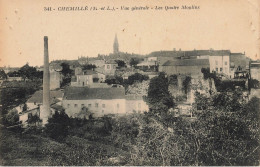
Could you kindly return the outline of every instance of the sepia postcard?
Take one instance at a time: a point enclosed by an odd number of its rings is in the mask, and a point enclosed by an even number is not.
[[[260,166],[260,9],[260,0],[51,0],[0,0],[0,166],[7,166]]]

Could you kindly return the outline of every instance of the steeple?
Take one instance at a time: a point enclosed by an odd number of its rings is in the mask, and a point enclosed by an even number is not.
[[[117,33],[115,36],[113,47],[113,53],[115,54],[119,53],[119,46],[117,37]]]

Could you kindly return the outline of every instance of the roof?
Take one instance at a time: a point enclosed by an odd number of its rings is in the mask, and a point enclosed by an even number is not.
[[[130,94],[125,96],[126,100],[143,100],[143,96],[142,95],[138,95]]]
[[[79,87],[67,87],[65,90],[64,95],[64,99],[69,100],[78,100],[97,99],[124,99],[125,97],[125,90],[123,87],[115,88],[117,87],[103,88],[97,88]]]
[[[249,63],[249,60],[244,54],[240,53],[232,53],[230,56],[230,67],[232,68],[240,66],[242,69],[246,69],[246,67]]]
[[[60,111],[64,111],[64,108],[60,105],[56,104],[52,104],[54,105],[49,106],[55,110]]]
[[[177,57],[188,56],[186,57],[193,56],[197,56],[206,55],[215,56],[230,55],[230,50],[213,50],[209,49],[211,50],[199,50],[183,51],[163,51],[151,52],[153,53],[149,54],[149,57],[165,56],[168,57],[166,56],[173,57]]]
[[[43,103],[43,91],[41,90],[37,91],[27,100],[27,103],[35,103],[33,102],[39,103]],[[53,90],[51,91],[50,92],[51,104],[53,104],[58,102],[60,101],[56,98],[62,98],[62,94],[64,93],[60,90]]]
[[[207,59],[180,59],[182,60],[178,60],[172,61],[170,60],[164,63],[162,66],[195,66],[204,65],[208,65],[209,67],[209,60]]]
[[[97,72],[92,70],[83,70],[85,76],[86,75],[90,75],[97,74]]]
[[[139,66],[152,66],[156,65],[156,61],[144,61],[138,64],[136,65]]]
[[[114,60],[108,60],[104,63],[107,64],[119,64]]]
[[[251,68],[260,68],[260,62],[252,62],[250,65]]]

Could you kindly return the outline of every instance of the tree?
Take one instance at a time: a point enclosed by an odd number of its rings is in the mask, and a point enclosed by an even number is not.
[[[37,75],[38,77],[38,73],[36,68],[31,66],[29,66],[28,62],[27,64],[20,68],[18,72],[19,72],[20,76],[25,80],[25,79],[29,79],[32,80],[36,78]]]
[[[23,106],[22,111],[27,111],[27,107],[28,109],[26,102]]]
[[[69,64],[64,62],[62,63],[61,64],[62,69],[61,73],[62,73],[64,77],[70,77],[72,73],[72,69],[71,71]]]
[[[186,94],[187,94],[190,88],[191,81],[191,77],[190,76],[186,76],[184,80],[183,81],[183,89],[185,93]]]
[[[148,92],[147,101],[149,105],[149,112],[150,112],[155,115],[160,116],[164,115],[168,113],[169,108],[172,108],[174,105],[173,98],[171,94],[169,93],[168,88],[168,81],[164,73],[160,73],[158,77],[156,77],[152,78],[149,85]]]
[[[70,68],[69,64],[64,62],[62,63],[61,64],[62,70],[61,72],[64,77],[61,84],[61,87],[65,86],[71,82],[72,70]]]
[[[116,63],[118,63],[118,67],[122,68],[125,67],[126,67],[126,63],[122,60],[115,60]]]
[[[91,64],[87,64],[82,66],[82,70],[92,70],[98,67],[95,66],[97,65]]]
[[[130,62],[130,65],[135,67],[140,61],[140,59],[136,58],[131,58],[129,64]]]
[[[0,79],[4,79],[3,80],[7,79],[7,75],[3,69],[0,69]]]
[[[123,83],[123,78],[119,76],[114,76],[116,77],[112,76],[114,77],[110,77],[105,80],[105,84],[106,83],[110,85],[113,84],[118,84],[122,85]]]
[[[28,120],[27,121],[29,125],[34,125],[35,126],[41,122],[42,122],[42,121],[39,116],[38,114],[32,114],[28,115]]]
[[[127,84],[131,85],[135,82],[137,81],[140,82],[150,79],[149,78],[147,75],[143,75],[139,73],[136,73],[128,77]]]
[[[55,112],[52,116],[52,117],[48,119],[48,124],[47,122],[45,131],[49,136],[50,137],[56,140],[62,140],[68,135],[68,131],[70,124],[70,119],[67,114],[63,111],[60,112],[56,111]]]
[[[4,115],[3,119],[4,119],[3,123],[8,126],[13,126],[19,124],[19,116],[18,112],[15,108],[11,110],[5,115]]]

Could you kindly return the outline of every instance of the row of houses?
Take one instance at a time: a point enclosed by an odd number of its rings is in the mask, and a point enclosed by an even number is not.
[[[211,49],[209,50],[205,50],[179,51],[173,50],[175,51],[168,51],[154,52],[149,55],[153,57],[146,58],[145,61],[140,63],[143,67],[145,63],[150,65],[148,66],[158,65],[160,72],[165,72],[170,75],[175,74],[188,74],[196,76],[201,74],[201,68],[209,68],[210,72],[214,72],[225,75],[225,76],[230,78],[234,78],[235,72],[240,71],[249,71],[249,67],[250,59],[245,56],[245,53],[231,53],[230,50],[215,50]],[[142,68],[147,68],[146,66]]]

